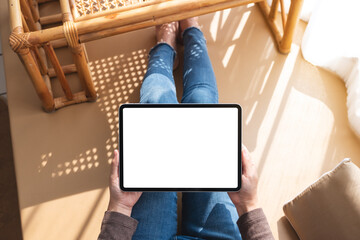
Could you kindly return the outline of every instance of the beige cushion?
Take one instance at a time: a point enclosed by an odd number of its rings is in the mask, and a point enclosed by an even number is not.
[[[340,240],[360,240],[360,169],[347,158],[334,169],[324,175],[301,193],[294,199],[283,206],[284,213],[298,235],[303,240],[309,240],[313,239],[320,240],[329,240],[333,239]]]

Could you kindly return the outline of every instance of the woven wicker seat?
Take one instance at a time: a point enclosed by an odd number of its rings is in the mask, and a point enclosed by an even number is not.
[[[45,111],[49,112],[68,105],[87,101],[94,101],[97,97],[87,63],[85,48],[82,43],[122,33],[169,22],[176,21],[250,3],[257,3],[265,17],[274,36],[280,52],[286,53],[290,51],[294,30],[302,4],[303,0],[292,0],[288,16],[285,14],[283,0],[273,0],[271,7],[263,0],[60,0],[61,14],[52,15],[43,17],[39,16],[38,5],[44,2],[55,0],[9,0],[12,29],[10,37],[10,44],[12,48],[20,57],[31,79]],[[74,64],[64,66],[60,65],[54,50],[55,48],[68,46],[73,56]],[[77,72],[83,91],[72,93],[65,74]],[[53,98],[50,80],[51,76],[58,78],[64,93],[63,97]],[[283,31],[283,35],[275,23],[278,7],[281,6],[281,16]],[[58,26],[43,29],[42,25],[58,23]],[[51,64],[53,68],[47,67],[47,59]]]
[[[75,10],[80,17],[83,16],[94,14],[99,12],[103,12],[109,10],[128,6],[132,6],[136,5],[141,6],[141,3],[145,2],[146,0],[93,0],[75,0]],[[147,0],[147,3],[149,1],[151,0]]]

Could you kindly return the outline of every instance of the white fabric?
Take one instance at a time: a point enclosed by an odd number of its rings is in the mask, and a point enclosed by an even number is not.
[[[302,40],[302,52],[305,59],[313,64],[330,70],[338,74],[344,80],[347,90],[347,97],[348,117],[350,125],[360,138],[360,74],[359,76],[360,62],[360,1],[356,0],[319,0],[315,6]]]
[[[350,125],[359,138],[360,136],[360,0],[304,0],[304,2],[300,18],[308,22],[301,45],[303,56],[306,60],[315,65],[327,69],[336,73],[344,80],[347,90],[347,99],[348,117]],[[285,6],[287,10],[291,0],[285,0]],[[267,0],[271,3],[273,1]]]

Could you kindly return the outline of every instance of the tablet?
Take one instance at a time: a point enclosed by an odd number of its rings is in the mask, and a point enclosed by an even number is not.
[[[119,167],[120,187],[123,191],[237,191],[241,188],[241,107],[236,104],[122,104],[119,110],[119,143],[120,163]]]

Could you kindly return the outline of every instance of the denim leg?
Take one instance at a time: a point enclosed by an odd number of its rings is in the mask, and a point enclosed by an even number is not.
[[[182,235],[192,236],[208,240],[214,239],[218,240],[223,239],[233,240],[242,239],[236,223],[238,219],[238,215],[235,207],[228,196],[228,194],[224,192],[204,192],[194,193],[188,192],[190,193],[183,193],[182,204]]]
[[[190,27],[184,31],[183,35],[184,45],[184,59],[183,82],[183,92],[182,103],[218,103],[218,92],[215,75],[208,55],[206,41],[200,29],[194,27]]]
[[[176,192],[144,192],[137,203],[134,205],[131,216],[139,222],[135,233],[132,239],[135,240],[169,240],[174,238],[177,232],[177,196]]]
[[[171,46],[165,43],[159,43],[150,51],[149,56],[149,61],[147,71],[144,78],[140,91],[140,103],[177,103],[176,92],[174,80],[173,75],[173,63],[176,52],[174,50]]]

